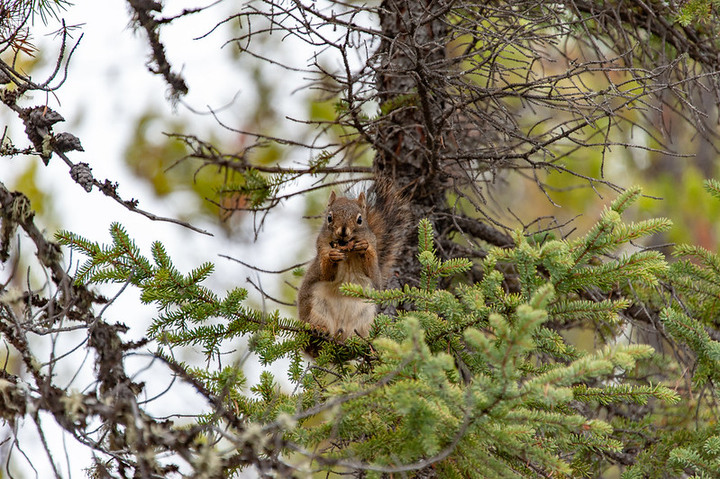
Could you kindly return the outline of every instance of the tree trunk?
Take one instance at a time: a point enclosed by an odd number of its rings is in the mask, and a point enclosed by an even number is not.
[[[434,210],[445,205],[446,177],[441,174],[440,156],[443,106],[442,96],[434,94],[442,84],[440,76],[445,62],[445,43],[447,26],[444,18],[448,8],[448,2],[429,0],[386,0],[380,8],[380,22],[383,38],[376,56],[377,66],[376,85],[381,106],[392,105],[392,109],[379,124],[375,138],[376,158],[374,164],[377,176],[391,179],[408,196],[412,216],[411,226],[415,227],[419,219],[426,217],[435,224]],[[402,278],[418,278],[416,235],[411,234],[412,241],[408,242],[397,266]]]

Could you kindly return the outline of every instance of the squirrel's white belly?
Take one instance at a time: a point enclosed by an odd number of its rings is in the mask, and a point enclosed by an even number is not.
[[[344,339],[355,333],[361,336],[367,336],[373,321],[376,311],[376,305],[362,299],[345,296],[339,290],[340,285],[348,282],[362,285],[364,287],[371,287],[372,283],[367,276],[359,275],[343,274],[339,271],[336,280],[331,282],[321,281],[315,284],[313,288],[313,316],[321,321],[332,337],[339,333]]]

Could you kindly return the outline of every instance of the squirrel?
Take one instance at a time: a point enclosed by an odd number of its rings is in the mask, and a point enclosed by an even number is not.
[[[354,334],[364,337],[368,336],[376,311],[376,305],[361,299],[343,295],[339,288],[344,283],[353,283],[377,289],[384,287],[407,236],[409,221],[409,209],[405,200],[387,180],[376,181],[367,201],[365,193],[361,192],[356,199],[339,196],[331,192],[323,224],[316,241],[317,253],[306,273],[298,293],[298,307],[300,320],[343,340]]]

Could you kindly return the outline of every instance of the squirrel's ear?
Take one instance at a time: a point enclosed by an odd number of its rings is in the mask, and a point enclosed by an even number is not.
[[[365,193],[363,192],[361,192],[358,196],[357,200],[362,209],[363,208],[365,207]]]
[[[334,202],[336,198],[336,194],[334,190],[332,190],[330,195],[328,203],[328,205],[330,205]]]

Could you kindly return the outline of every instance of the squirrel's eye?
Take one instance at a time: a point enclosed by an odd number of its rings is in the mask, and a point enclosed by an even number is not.
[[[363,216],[359,214],[357,217],[357,224],[360,225],[361,225],[363,221],[362,217]]]
[[[328,214],[327,219],[328,223],[332,223],[333,219],[333,218],[332,214]]]

